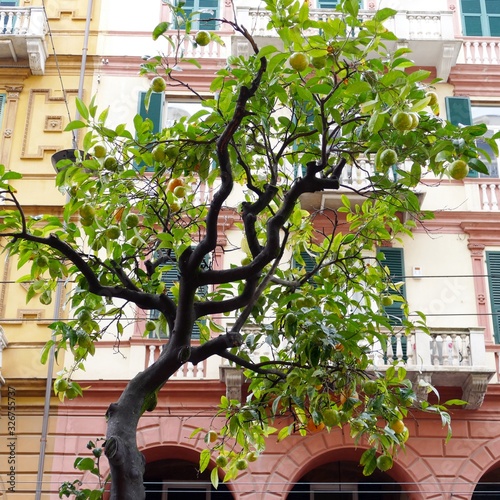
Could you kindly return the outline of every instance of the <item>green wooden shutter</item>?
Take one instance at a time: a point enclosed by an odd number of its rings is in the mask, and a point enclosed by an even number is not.
[[[486,257],[487,271],[488,275],[490,300],[494,333],[496,343],[500,343],[500,252],[486,251]]]
[[[467,126],[473,124],[470,97],[445,97],[446,112],[448,121],[455,125],[463,125]],[[470,169],[468,177],[478,177],[478,172]]]
[[[384,254],[384,258],[381,262],[381,265],[389,267],[390,277],[393,283],[405,282],[404,262],[403,249],[400,248],[384,247],[377,250]],[[390,323],[395,325],[400,324],[406,318],[401,307],[401,302],[394,302],[394,304],[384,308]],[[400,295],[406,298],[406,287],[404,284],[399,290]],[[396,294],[395,290],[389,293]]]
[[[335,9],[336,7],[340,2],[340,0],[318,0],[317,4],[318,8],[329,9]],[[361,6],[363,1],[359,0],[359,1],[359,5]]]
[[[218,17],[219,5],[219,0],[186,0],[182,8],[190,16],[193,12],[197,12],[193,19],[191,28],[196,31],[199,30],[204,30],[213,31],[217,29],[216,22],[214,19]],[[184,27],[181,25],[177,27]]]
[[[500,36],[500,4],[499,0],[461,0],[461,4],[463,31],[464,36],[489,36],[493,37]]]
[[[161,274],[161,281],[165,283],[167,291],[167,295],[171,298],[174,298],[170,290],[174,283],[179,280],[179,272],[175,252],[162,250],[163,256],[168,256],[169,260],[164,265],[165,269]],[[150,337],[157,338],[158,336],[161,338],[168,338],[168,332],[162,330],[160,331],[155,331],[150,334]],[[193,327],[193,338],[200,338],[200,330],[198,324],[195,323]],[[208,286],[205,285],[197,290],[198,295],[202,296],[206,296],[208,292]],[[159,312],[156,310],[151,310],[149,317],[152,319],[159,319]],[[205,257],[201,267],[206,269],[209,265],[209,255],[205,256]],[[204,320],[197,320],[203,323],[204,323]],[[159,256],[159,252],[158,252],[155,257]]]
[[[6,101],[6,95],[4,94],[0,94],[0,127],[2,123],[3,112],[5,107]]]
[[[165,101],[163,93],[157,93],[155,92],[151,93],[149,106],[146,111],[145,101],[144,103],[146,92],[142,91],[139,93],[138,114],[144,119],[150,119],[153,124],[153,133],[159,133],[162,129],[162,120],[164,104]]]

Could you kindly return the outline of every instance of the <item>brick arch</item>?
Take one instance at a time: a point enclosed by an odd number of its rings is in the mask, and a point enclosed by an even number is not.
[[[483,475],[495,468],[500,467],[500,459],[498,456],[498,451],[500,444],[500,436],[494,439],[478,446],[478,448],[464,461],[462,466],[458,471],[451,490],[453,499],[462,500],[469,500],[477,484]]]
[[[358,461],[367,446],[356,446],[348,434],[340,430],[330,433],[322,432],[306,438],[291,438],[289,444],[287,439],[281,443],[280,458],[272,462],[273,467],[268,468],[268,473],[265,478],[265,484],[261,485],[262,491],[266,491],[270,498],[284,498],[296,482],[308,472],[319,466],[332,461],[347,460]],[[429,485],[429,478],[433,476],[432,471],[424,459],[419,456],[411,446],[407,446],[405,450],[401,451],[388,475],[395,481],[401,483],[409,483],[411,487],[410,500],[420,500],[434,498],[443,498],[441,487],[433,482]]]

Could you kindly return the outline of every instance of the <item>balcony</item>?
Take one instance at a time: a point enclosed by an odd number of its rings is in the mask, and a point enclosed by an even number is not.
[[[409,47],[412,51],[411,56],[417,66],[436,67],[436,77],[447,80],[452,66],[455,64],[463,41],[455,39],[453,27],[453,12],[449,11],[444,12],[440,11],[399,11],[395,17],[386,22],[386,27],[398,37],[398,42],[386,42],[388,52],[392,52],[397,47]],[[259,39],[258,44],[277,44],[277,34],[267,29],[268,19],[266,11],[258,8],[237,8],[237,17],[244,26],[248,27],[250,32]],[[310,9],[310,19],[319,20],[340,16],[335,10],[323,9]],[[373,17],[375,11],[361,10],[358,17],[362,20],[367,20]],[[248,50],[244,42],[234,44],[234,49],[238,55]]]
[[[45,64],[47,57],[47,50],[45,40],[47,29],[45,14],[43,7],[0,7],[0,67],[5,68],[11,67],[15,68],[24,67],[29,67],[33,75],[43,75],[45,71]]]
[[[498,65],[500,58],[500,42],[498,38],[480,37],[476,38],[470,37],[463,37],[463,45],[458,58],[458,63],[465,64]]]
[[[371,356],[376,370],[384,370],[389,365],[395,363],[403,365],[407,370],[408,376],[414,384],[414,389],[421,399],[426,399],[428,384],[444,387],[462,387],[462,399],[468,402],[466,409],[478,409],[482,404],[488,383],[495,372],[493,366],[487,366],[484,332],[483,328],[431,328],[430,335],[418,330],[407,337],[402,333],[397,333],[388,341],[387,346],[373,345],[371,351]]]

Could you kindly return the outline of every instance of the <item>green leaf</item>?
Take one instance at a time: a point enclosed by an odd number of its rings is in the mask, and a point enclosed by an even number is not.
[[[87,124],[79,120],[73,120],[66,126],[64,130],[66,131],[70,131],[73,130],[87,127]]]
[[[219,482],[218,468],[216,467],[213,469],[212,470],[210,475],[212,486],[216,489],[218,488]]]
[[[154,29],[152,35],[153,40],[156,40],[162,35],[169,29],[170,23],[166,22],[160,22]]]
[[[89,118],[89,111],[84,102],[78,97],[77,97],[75,101],[76,107],[80,115],[83,119],[88,120]]]
[[[200,466],[200,472],[203,472],[208,466],[210,462],[211,452],[209,449],[205,449],[201,452],[200,457],[200,462],[199,460]]]
[[[88,457],[84,458],[79,457],[75,460],[74,465],[74,467],[79,470],[86,471],[91,471],[95,468],[95,463],[93,459]]]

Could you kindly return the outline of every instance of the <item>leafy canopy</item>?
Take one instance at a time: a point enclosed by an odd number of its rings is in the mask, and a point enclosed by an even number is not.
[[[249,48],[250,55],[232,55],[211,81],[210,96],[198,94],[183,78],[182,69],[200,63],[182,56],[185,42],[196,44],[191,28],[192,16],[172,4],[173,15],[184,20],[180,29],[165,22],[156,27],[152,38],[168,40],[169,51],[142,65],[142,72],[164,79],[168,87],[189,89],[200,99],[200,111],[154,134],[152,121],[135,116],[131,130],[126,124],[107,126],[108,110],[99,111],[94,103],[76,102],[82,119],[69,124],[66,130],[86,129],[82,149],[75,160],[59,161],[56,185],[68,196],[60,215],[33,216],[23,211],[12,185],[19,175],[1,169],[0,186],[4,199],[13,205],[1,212],[1,232],[8,237],[6,249],[27,270],[28,296],[49,304],[60,280],[74,283],[68,296],[74,317],[50,325],[55,335],[44,350],[44,361],[51,346],[72,351],[75,367],[60,373],[55,388],[62,398],[82,394],[70,374],[95,352],[95,343],[108,331],[120,338],[128,326],[127,306],[158,311],[157,328],[169,332],[169,344],[183,347],[180,363],[199,360],[216,353],[242,368],[250,383],[245,401],[231,401],[222,396],[219,414],[225,425],[206,434],[207,450],[200,455],[202,470],[218,455],[211,481],[217,484],[220,468],[230,481],[265,449],[266,438],[274,433],[279,441],[290,435],[346,426],[356,441],[367,448],[362,459],[365,474],[390,466],[392,457],[408,438],[408,428],[399,424],[414,408],[440,413],[444,425],[450,423],[445,407],[417,399],[401,362],[391,363],[391,340],[396,330],[408,335],[415,327],[426,328],[422,313],[395,326],[384,310],[384,297],[399,302],[408,318],[408,307],[377,253],[377,247],[411,235],[415,222],[433,216],[421,211],[415,189],[424,178],[442,178],[452,160],[463,159],[474,171],[487,172],[476,151],[475,139],[487,131],[484,125],[457,127],[440,118],[429,72],[414,68],[406,48],[392,50],[396,38],[383,24],[395,11],[384,8],[367,19],[358,15],[358,0],[343,0],[332,16],[316,19],[305,1],[267,0],[268,31],[276,33],[276,44],[263,46],[243,26],[222,19]],[[228,261],[232,250],[242,249],[244,260],[223,269],[219,260],[204,268],[205,255],[214,255],[225,235],[229,239],[223,250]],[[308,202],[318,193],[339,189],[344,189],[339,205],[325,208]],[[244,240],[233,242],[223,229],[227,219],[235,219]],[[227,330],[232,335],[223,349],[212,350],[211,334]],[[180,278],[168,290],[161,274],[176,264]],[[154,409],[158,386],[145,392],[141,411]],[[374,351],[388,362],[379,372],[373,364]],[[192,339],[193,324],[199,322],[201,346]],[[216,33],[209,33],[211,43],[223,43]],[[147,94],[163,86],[156,81]],[[229,314],[229,322],[212,319]]]

